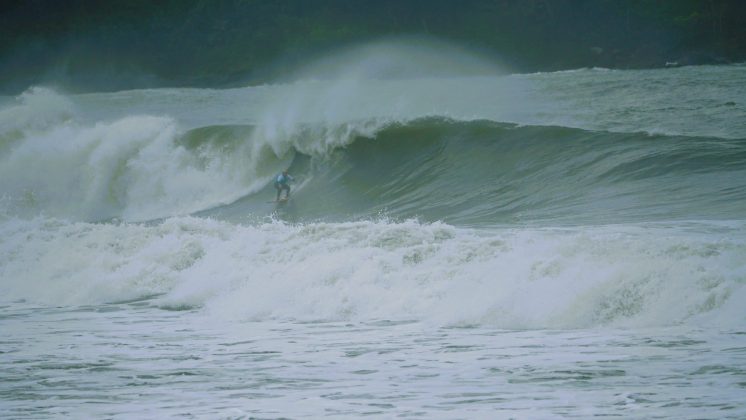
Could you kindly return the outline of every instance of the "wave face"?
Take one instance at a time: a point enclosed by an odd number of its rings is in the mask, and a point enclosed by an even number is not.
[[[486,323],[511,328],[575,328],[600,325],[653,325],[689,322],[737,325],[746,319],[742,306],[746,273],[746,137],[743,65],[640,71],[583,70],[533,75],[416,75],[412,65],[400,65],[394,77],[386,70],[362,74],[347,56],[335,67],[335,57],[314,68],[336,67],[332,77],[313,76],[295,83],[225,90],[161,89],[67,96],[40,87],[0,102],[0,296],[50,303],[80,304],[152,297],[163,309],[199,308],[212,315],[243,319],[419,319],[448,324]],[[290,203],[273,205],[272,175],[287,167],[296,178]],[[387,63],[374,57],[364,62]]]
[[[321,219],[335,221],[351,217],[368,218],[377,214],[472,226],[524,224],[598,224],[703,219],[730,220],[746,213],[746,142],[740,140],[588,131],[561,127],[517,126],[478,120],[465,122],[439,119],[424,119],[384,127],[368,138],[355,137],[348,146],[320,159],[305,155],[297,156],[291,170],[307,180],[295,194],[296,204],[284,213],[301,220]],[[218,210],[210,214],[229,214],[244,205],[258,205],[251,196],[228,211]],[[261,197],[271,196],[271,191],[263,191]]]

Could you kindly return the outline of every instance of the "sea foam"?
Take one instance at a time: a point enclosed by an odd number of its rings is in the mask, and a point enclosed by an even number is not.
[[[605,325],[650,326],[702,321],[736,325],[743,322],[745,311],[732,300],[742,296],[746,267],[746,239],[741,225],[694,223],[685,231],[661,225],[643,227],[618,225],[589,228],[469,230],[438,223],[379,221],[291,225],[275,221],[244,226],[197,218],[171,218],[158,225],[66,223],[39,218],[30,221],[6,220],[1,231],[0,291],[4,299],[68,305],[94,304],[160,296],[152,302],[166,309],[196,309],[213,318],[241,320],[291,319],[296,320],[420,320],[441,325],[491,325],[506,328],[578,328]]]

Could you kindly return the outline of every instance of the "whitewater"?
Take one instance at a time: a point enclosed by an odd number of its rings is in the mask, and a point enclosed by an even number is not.
[[[538,418],[616,416],[627,418],[744,418],[746,413],[746,69],[743,64],[640,70],[582,69],[551,73],[511,74],[489,60],[451,47],[384,43],[355,48],[316,61],[290,78],[273,84],[227,89],[174,88],[71,94],[48,87],[32,87],[17,97],[0,97],[0,416],[4,418],[162,418],[172,416],[219,418],[417,417],[422,418]],[[287,205],[274,204],[273,176],[286,167],[297,180]]]

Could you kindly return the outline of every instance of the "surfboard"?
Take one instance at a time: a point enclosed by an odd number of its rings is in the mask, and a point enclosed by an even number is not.
[[[290,199],[288,198],[282,198],[278,200],[268,201],[268,203],[273,203],[280,204],[285,203]]]

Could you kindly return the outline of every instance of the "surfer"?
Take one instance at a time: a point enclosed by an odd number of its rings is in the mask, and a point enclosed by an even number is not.
[[[281,174],[279,174],[275,179],[274,185],[277,191],[276,201],[280,201],[281,197],[281,193],[284,189],[286,192],[285,200],[289,199],[290,187],[288,183],[291,181],[295,181],[293,177],[289,175],[287,170],[283,170]]]

